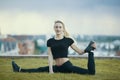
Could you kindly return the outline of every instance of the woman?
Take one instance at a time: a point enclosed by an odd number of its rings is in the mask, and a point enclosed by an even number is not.
[[[66,31],[65,26],[63,22],[58,20],[59,21],[55,21],[54,28],[56,34],[55,37],[51,38],[47,41],[48,53],[49,66],[36,68],[37,69],[21,69],[13,60],[12,63],[13,71],[16,72],[47,72],[52,73],[56,72],[67,73],[72,73],[85,74],[89,74],[94,75],[95,73],[95,67],[94,56],[93,52],[90,52],[96,48],[96,44],[95,43],[91,41],[85,50],[80,50],[75,44],[73,39],[71,39]],[[68,57],[68,48],[70,47],[75,51],[81,55],[82,54],[88,53],[88,69],[81,68],[73,65],[72,64],[69,60]],[[53,58],[55,61],[55,65],[53,65]]]

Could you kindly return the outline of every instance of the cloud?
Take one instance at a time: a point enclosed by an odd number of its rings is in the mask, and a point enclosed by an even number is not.
[[[55,13],[53,15],[49,14],[49,15],[33,12],[29,12],[19,13],[21,12],[16,13],[12,14],[14,13],[3,12],[5,13],[0,14],[0,20],[3,34],[4,33],[21,34],[39,34],[54,33],[53,28],[54,21],[58,19],[62,20],[65,24],[69,32],[72,33],[89,34],[94,35],[92,34],[97,34],[114,35],[119,35],[120,33],[118,30],[119,30],[119,25],[120,25],[119,20],[120,19],[113,16],[115,15],[110,15],[106,14],[102,15],[102,13],[100,16],[89,13],[89,16],[86,12],[86,14],[82,14],[80,15],[76,13],[76,15],[72,14],[67,14],[63,13],[63,14],[54,15]],[[58,16],[59,15],[61,16]]]
[[[94,34],[111,35],[120,35],[120,26],[119,28],[120,22],[119,24],[120,18],[120,4],[119,6],[120,1],[118,0],[94,0],[59,0],[61,1],[53,0],[29,0],[11,0],[13,1],[5,0],[1,0],[0,3],[0,23],[1,21],[0,27],[2,28],[2,32],[5,34],[10,34],[8,33],[15,34],[39,34],[50,33],[54,33],[53,28],[54,21],[60,19],[58,20],[62,20],[65,24],[68,30],[71,34],[74,33],[87,34],[96,35]]]
[[[83,11],[83,9],[85,10],[89,10],[89,9],[91,10],[96,7],[101,6],[106,6],[111,7],[115,6],[120,7],[120,0],[11,0],[13,1],[7,0],[0,0],[0,9],[3,10],[7,9],[7,10],[11,9],[9,10],[21,10],[25,11],[23,10],[28,11],[39,11],[41,12],[50,10],[53,11],[62,10],[60,11],[64,10],[63,11],[65,10],[70,11],[78,11],[82,9]]]

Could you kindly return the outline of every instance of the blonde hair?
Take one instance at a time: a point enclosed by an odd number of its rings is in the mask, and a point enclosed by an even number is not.
[[[66,30],[65,25],[62,21],[58,20],[57,21],[56,20],[54,24],[59,23],[61,23],[63,26],[64,31],[64,35],[65,37],[69,37],[69,34]]]

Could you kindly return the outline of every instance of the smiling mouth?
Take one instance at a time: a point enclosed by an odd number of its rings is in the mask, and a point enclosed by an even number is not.
[[[61,32],[57,30],[56,32]]]

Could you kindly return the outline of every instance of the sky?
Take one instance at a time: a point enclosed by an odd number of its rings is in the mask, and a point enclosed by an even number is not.
[[[95,35],[115,35],[120,36],[120,0],[0,0],[0,29],[3,35],[4,34],[53,34],[54,32],[54,28],[53,30],[54,23],[56,20],[60,20],[64,22],[65,25],[67,30],[70,34]]]

